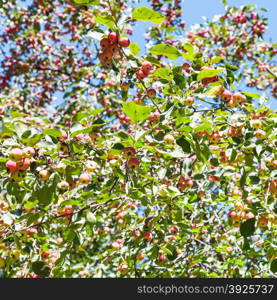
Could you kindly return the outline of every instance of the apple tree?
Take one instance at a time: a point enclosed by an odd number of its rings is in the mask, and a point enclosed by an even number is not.
[[[277,192],[276,113],[266,102],[270,97],[276,101],[276,67],[274,63],[277,47],[263,39],[267,25],[266,12],[257,10],[255,6],[231,7],[224,0],[225,14],[186,29],[180,0],[127,1],[121,0],[25,0],[3,0],[0,7],[0,276],[26,278],[55,277],[276,277],[277,267],[276,215],[277,211],[276,196]],[[145,35],[137,28],[144,28],[147,23]]]

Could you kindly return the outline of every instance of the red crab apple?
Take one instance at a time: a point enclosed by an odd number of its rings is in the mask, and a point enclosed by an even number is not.
[[[18,161],[23,157],[23,153],[21,149],[17,148],[15,148],[11,150],[9,154],[9,158],[14,161]]]
[[[269,190],[272,194],[276,194],[277,192],[277,179],[274,180],[269,183]]]
[[[142,65],[141,69],[144,74],[148,75],[152,69],[153,67],[153,66],[150,62],[146,61],[145,60],[142,64]]]
[[[150,232],[146,232],[143,237],[143,238],[149,242],[151,242],[153,239],[153,237],[151,233]]]
[[[21,170],[27,170],[30,166],[30,161],[29,159],[24,157],[25,158],[23,158],[19,161],[17,163],[18,169]]]
[[[111,32],[110,34],[109,32],[108,38],[111,43],[117,43],[118,42],[119,34],[115,32]]]
[[[139,70],[136,72],[136,76],[140,79],[145,79],[143,78],[147,77],[147,74],[142,71],[143,70]]]
[[[176,234],[180,231],[179,230],[177,226],[172,226],[170,229],[170,233],[175,234]]]
[[[122,47],[129,47],[130,43],[130,40],[129,39],[125,37],[121,37],[119,40],[119,45]]]
[[[268,222],[268,219],[264,217],[260,217],[258,220],[258,226],[259,228],[263,228],[267,226]]]
[[[162,262],[166,260],[166,256],[164,254],[160,254],[158,258],[159,261]]]
[[[123,149],[123,156],[128,159],[129,159],[135,156],[136,154],[136,150],[132,147],[127,147]]]
[[[150,89],[147,89],[147,96],[152,99],[154,99],[156,96],[156,90],[152,88],[148,88]]]
[[[110,46],[110,40],[107,38],[103,38],[102,40],[101,38],[100,44],[101,48],[105,49],[104,50],[108,47]]]
[[[23,152],[23,156],[26,158],[32,158],[35,154],[35,149],[32,147],[26,147],[21,151]]]
[[[145,254],[141,252],[140,252],[136,255],[136,259],[139,261],[144,259],[145,258]]]
[[[140,161],[136,158],[132,157],[134,158],[129,159],[127,164],[129,168],[136,169],[139,167],[140,163]]]
[[[17,163],[11,160],[10,160],[6,162],[6,167],[9,171],[9,172],[13,173],[17,171],[18,171],[18,167]]]

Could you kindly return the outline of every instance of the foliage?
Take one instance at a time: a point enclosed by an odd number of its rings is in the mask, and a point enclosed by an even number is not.
[[[6,277],[273,277],[276,272],[276,214],[277,166],[276,113],[266,105],[264,95],[238,88],[244,82],[276,97],[276,68],[272,59],[276,54],[276,46],[263,41],[267,18],[252,5],[239,8],[226,6],[226,14],[186,31],[182,20],[181,1],[152,0],[151,8],[119,0],[97,1],[74,0],[66,1],[31,0],[24,3],[16,0],[4,1],[0,9],[0,58],[1,62],[0,87],[0,276]],[[147,32],[145,50],[138,45],[142,37],[132,35],[135,24],[146,21],[150,24]]]

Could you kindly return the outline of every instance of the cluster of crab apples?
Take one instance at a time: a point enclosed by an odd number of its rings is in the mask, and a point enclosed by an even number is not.
[[[140,160],[135,157],[136,155],[136,150],[132,147],[125,147],[123,150],[123,157],[127,159],[127,167],[134,170],[139,168],[140,164]]]
[[[30,147],[26,147],[22,149],[18,148],[14,148],[10,150],[9,155],[9,159],[6,163],[6,167],[8,171],[11,175],[11,178],[15,181],[20,181],[25,175],[25,171],[29,169],[31,164],[31,160],[35,154],[35,152],[34,148]]]
[[[239,92],[233,93],[225,89],[221,94],[221,100],[226,103],[227,106],[231,108],[236,106],[244,102],[246,99],[245,95]]]
[[[110,32],[112,33],[109,33],[107,38],[105,38],[101,39],[100,44],[102,51],[99,55],[99,59],[103,65],[109,67],[112,65],[112,61],[113,57],[119,53],[121,48],[129,47],[130,43],[129,39],[125,37],[120,37],[119,33],[115,32]]]

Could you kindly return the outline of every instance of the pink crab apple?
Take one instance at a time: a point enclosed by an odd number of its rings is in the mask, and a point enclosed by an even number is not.
[[[256,138],[262,140],[260,139],[265,139],[267,135],[265,131],[261,129],[258,129],[258,130],[254,132],[254,133],[256,137]]]
[[[39,173],[39,179],[43,181],[47,181],[49,179],[50,175],[49,171],[47,170],[40,170]]]
[[[236,103],[240,103],[246,100],[246,99],[245,95],[241,94],[243,93],[237,92],[233,94],[233,98]]]
[[[141,235],[140,231],[138,230],[134,230],[133,233],[134,238],[139,238]]]
[[[90,175],[86,173],[84,173],[80,175],[79,179],[79,183],[82,184],[86,184],[90,183],[91,179]]]
[[[14,172],[18,171],[18,166],[16,162],[11,160],[10,160],[6,162],[6,168],[8,169],[10,173],[14,173]]]
[[[258,129],[262,127],[262,122],[261,121],[257,119],[256,121],[255,119],[250,122],[250,123],[253,128]]]
[[[174,136],[170,134],[166,134],[168,135],[165,135],[163,139],[166,144],[171,144],[171,145],[175,144],[176,141],[175,140]]]
[[[221,100],[225,102],[227,102],[231,100],[233,96],[233,95],[230,91],[226,90],[224,90],[221,95]]]
[[[27,158],[32,158],[35,154],[36,153],[34,148],[32,147],[25,147],[27,148],[23,148],[22,152],[24,157]]]
[[[10,152],[9,154],[9,158],[14,161],[18,161],[23,157],[23,153],[21,149],[17,148],[13,148]]]

